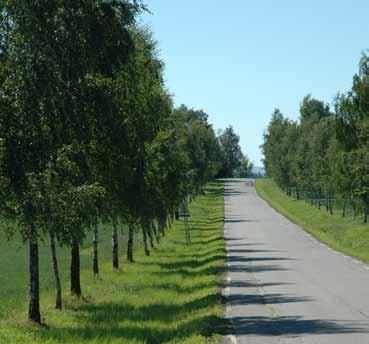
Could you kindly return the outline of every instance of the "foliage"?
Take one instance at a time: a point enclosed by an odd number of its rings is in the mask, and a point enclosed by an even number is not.
[[[232,126],[230,126],[223,131],[220,131],[218,139],[220,147],[220,161],[222,162],[220,170],[218,176],[222,178],[231,178],[235,176],[242,177],[248,177],[251,172],[252,166],[247,157],[243,153],[239,144],[240,138],[238,134],[237,135]]]
[[[138,15],[147,8],[138,0],[97,1],[89,0],[56,0],[32,2],[21,0],[0,1],[0,215],[4,222],[17,224],[2,227],[7,236],[29,242],[29,320],[41,324],[39,292],[40,268],[39,245],[49,236],[58,240],[59,244],[71,248],[70,280],[72,293],[80,297],[82,293],[80,285],[80,247],[92,231],[94,272],[98,274],[98,262],[99,226],[113,225],[114,253],[118,246],[117,225],[129,227],[127,258],[132,263],[135,229],[142,228],[145,252],[149,255],[148,240],[154,250],[154,234],[158,243],[172,222],[177,208],[200,194],[207,183],[215,177],[223,166],[232,174],[236,168],[239,175],[249,174],[250,164],[238,147],[239,138],[230,127],[218,140],[205,112],[182,106],[175,110],[164,80],[164,64],[158,54],[157,44],[150,30],[137,24]],[[55,245],[51,245],[55,280],[59,280]]]
[[[327,210],[332,213],[332,202],[343,201],[342,215],[345,216],[345,207],[348,202],[355,208],[362,210],[364,222],[368,222],[369,202],[369,113],[369,57],[365,53],[360,62],[359,73],[354,76],[352,90],[345,94],[338,95],[335,100],[335,112],[331,112],[327,104],[308,96],[304,98],[300,110],[300,118],[298,122],[290,121],[277,110],[273,114],[264,138],[263,150],[265,158],[265,164],[268,175],[274,179],[278,185],[288,193],[295,196],[299,199],[302,193],[319,207],[323,198]]]

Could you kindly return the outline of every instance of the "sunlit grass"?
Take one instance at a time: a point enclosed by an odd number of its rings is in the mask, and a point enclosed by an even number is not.
[[[13,291],[9,295],[21,295],[18,300],[13,300],[15,307],[12,314],[8,314],[10,302],[3,306],[3,318],[0,331],[0,343],[151,343],[215,343],[220,339],[217,334],[223,323],[222,316],[223,310],[220,289],[220,281],[225,259],[225,250],[222,230],[223,222],[223,184],[213,184],[207,186],[206,193],[193,202],[190,208],[192,216],[190,220],[193,242],[189,247],[185,243],[183,223],[178,221],[148,258],[144,256],[142,248],[136,249],[135,264],[129,264],[124,261],[118,273],[113,271],[109,259],[109,244],[102,244],[103,251],[100,278],[94,278],[90,270],[90,250],[87,246],[84,251],[82,281],[84,301],[76,300],[65,294],[65,309],[61,312],[53,309],[53,282],[50,269],[42,267],[42,274],[49,274],[46,279],[50,285],[43,284],[42,306],[43,318],[46,327],[33,327],[25,322],[26,297],[22,295],[26,290],[26,285],[17,285],[26,282],[26,276],[18,277],[19,273],[23,274],[26,268],[18,261],[17,270],[12,272],[12,278],[16,277]],[[61,252],[60,256],[66,280],[68,257],[66,252]],[[43,259],[50,261],[45,250]],[[12,255],[12,249],[8,248],[7,255]],[[18,257],[24,257],[23,248]],[[104,237],[108,243],[109,234]]]
[[[369,225],[361,224],[360,220],[354,221],[349,217],[344,218],[337,212],[333,215],[329,215],[323,208],[320,210],[303,201],[298,201],[289,197],[279,189],[275,183],[270,179],[265,179],[256,181],[256,187],[257,193],[271,205],[271,206],[294,222],[300,225],[307,231],[323,242],[335,249],[362,260],[369,263]]]

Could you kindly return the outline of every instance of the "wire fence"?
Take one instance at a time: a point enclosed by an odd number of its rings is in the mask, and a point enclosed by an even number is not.
[[[288,188],[285,190],[287,195],[296,200],[300,201],[304,201],[314,207],[318,209],[324,210],[328,213],[332,215],[337,214],[344,218],[350,218],[354,221],[360,221],[364,223],[368,223],[368,207],[361,201],[352,197],[347,197],[347,198],[334,195],[327,193],[319,192],[308,190],[300,190],[296,188]]]

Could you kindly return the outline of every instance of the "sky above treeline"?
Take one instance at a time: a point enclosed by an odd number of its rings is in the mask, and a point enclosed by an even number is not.
[[[369,48],[369,26],[367,16],[369,12],[369,1],[317,0],[306,1],[286,0],[235,0],[231,2],[216,0],[145,0],[151,13],[143,16],[142,21],[150,26],[159,45],[160,55],[166,65],[165,76],[168,88],[173,93],[176,106],[182,104],[206,111],[216,130],[232,124],[240,136],[242,149],[257,166],[261,165],[262,154],[259,147],[263,141],[263,133],[268,124],[272,111],[277,107],[290,118],[297,119],[299,115],[299,106],[302,99],[307,94],[331,104],[337,92],[347,92],[351,86],[353,74],[357,72],[359,60],[363,51]]]

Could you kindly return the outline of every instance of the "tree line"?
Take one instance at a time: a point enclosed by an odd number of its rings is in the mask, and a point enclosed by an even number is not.
[[[324,206],[330,214],[339,208],[343,217],[347,216],[347,212],[349,208],[354,218],[361,216],[364,223],[368,223],[369,197],[369,57],[368,53],[363,53],[359,66],[359,72],[354,75],[352,89],[346,93],[339,94],[335,97],[332,109],[322,101],[306,96],[301,103],[299,120],[293,121],[286,117],[277,109],[273,112],[271,120],[265,133],[262,148],[265,157],[264,161],[267,173],[289,195],[298,199],[305,199],[318,208]]]
[[[101,223],[110,224],[112,239],[112,267],[119,269],[119,244],[123,226],[127,226],[127,262],[134,262],[133,244],[135,236],[142,235],[145,254],[150,256],[150,250],[157,244],[173,222],[179,207],[200,193],[207,182],[216,177],[231,177],[235,174],[248,173],[250,164],[239,148],[239,138],[231,127],[216,135],[206,113],[183,106],[175,108],[163,77],[164,62],[158,56],[157,45],[149,29],[138,24],[137,18],[147,8],[140,1],[132,0],[101,1],[89,0],[53,0],[43,1],[9,0],[0,2],[0,216],[11,225],[1,228],[9,238],[22,238],[29,246],[29,296],[28,319],[41,324],[39,285],[39,243],[49,239],[56,293],[55,307],[62,310],[62,295],[57,255],[58,244],[70,247],[70,292],[79,298],[82,294],[80,275],[80,245],[85,240],[92,240],[93,254],[93,274],[99,274],[99,229]]]

